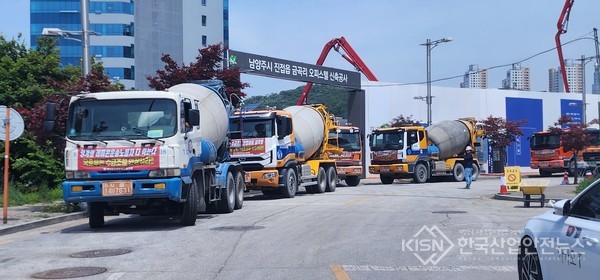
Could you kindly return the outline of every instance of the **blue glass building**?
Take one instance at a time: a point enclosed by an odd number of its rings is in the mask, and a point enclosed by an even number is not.
[[[159,60],[163,54],[170,54],[177,62],[189,64],[198,54],[198,50],[212,44],[223,43],[226,48],[228,44],[228,0],[89,0],[89,9],[90,29],[99,35],[90,35],[90,55],[95,61],[102,62],[106,73],[113,80],[122,83],[128,88],[148,89],[146,75],[153,75],[165,65]],[[82,32],[80,0],[30,0],[30,31],[32,48],[38,47],[36,37],[41,36],[44,28],[58,28],[64,31]],[[60,49],[61,61],[62,65],[81,65],[82,55],[80,36],[74,35],[67,38],[57,38],[57,44]]]

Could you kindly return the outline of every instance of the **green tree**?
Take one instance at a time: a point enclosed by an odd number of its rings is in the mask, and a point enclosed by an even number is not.
[[[422,125],[419,121],[412,119],[412,115],[408,116],[405,116],[401,114],[400,115],[391,120],[390,123],[387,123],[381,126],[382,128],[385,127],[397,127],[409,125]]]
[[[555,125],[548,128],[549,131],[560,134],[560,140],[563,151],[567,152],[572,151],[574,155],[577,155],[586,148],[591,145],[591,138],[590,134],[586,132],[587,125],[579,122],[574,122],[572,118],[563,114],[554,124]],[[578,184],[578,163],[575,164],[574,180],[574,184]],[[597,122],[597,120],[593,120],[592,122]],[[566,131],[569,133],[562,133]],[[561,128],[565,126],[565,129]]]
[[[490,115],[487,119],[477,121],[482,124],[482,128],[484,131],[484,138],[488,139],[489,145],[498,149],[501,153],[500,157],[503,167],[506,163],[506,147],[517,141],[517,136],[522,136],[523,133],[520,127],[523,124],[527,122],[527,120],[513,121],[508,121],[501,117],[494,117]]]
[[[332,86],[315,84],[311,89],[309,103],[316,104],[324,104],[330,112],[339,117],[347,118],[348,91],[346,89]],[[244,104],[257,104],[263,108],[268,106],[282,109],[289,106],[296,105],[304,86],[301,86],[294,89],[282,91],[278,93],[273,93],[266,95],[254,96],[244,99]]]
[[[20,39],[7,40],[0,34],[0,104],[15,108],[23,117],[26,129],[23,135],[18,139],[11,142],[10,162],[11,166],[11,180],[21,191],[28,192],[36,191],[46,188],[56,188],[64,178],[63,157],[64,141],[56,138],[49,138],[41,132],[45,111],[45,105],[49,102],[54,102],[58,104],[58,115],[55,133],[59,135],[65,135],[66,114],[70,96],[69,92],[79,92],[87,88],[93,91],[118,90],[122,89],[122,85],[115,85],[110,83],[107,76],[102,73],[102,65],[94,64],[92,73],[86,77],[81,77],[81,70],[77,67],[69,67],[61,68],[58,49],[53,38],[40,37],[37,49],[28,49]],[[5,143],[1,142],[0,147],[3,153]]]
[[[217,79],[223,81],[226,93],[235,106],[246,95],[242,90],[250,85],[242,82],[241,83],[239,69],[222,69],[222,55],[223,51],[222,44],[216,45],[212,45],[200,50],[195,62],[193,62],[188,65],[184,64],[180,65],[167,54],[163,55],[161,59],[165,64],[164,70],[156,70],[156,76],[146,76],[150,87],[157,90],[163,90],[175,85],[195,81]]]

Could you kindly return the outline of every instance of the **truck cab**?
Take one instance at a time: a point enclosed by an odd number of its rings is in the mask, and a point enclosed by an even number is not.
[[[369,172],[373,174],[380,174],[381,181],[385,184],[391,184],[395,178],[411,178],[419,158],[425,156],[435,156],[436,146],[427,146],[426,133],[424,128],[420,126],[407,126],[405,127],[383,128],[374,130],[369,138],[369,143],[371,150],[371,166],[369,166]]]
[[[338,125],[338,126],[330,130],[328,143],[343,150],[342,154],[329,153],[329,157],[336,160],[338,176],[339,179],[344,180],[348,186],[355,186],[359,184],[363,174],[362,151],[362,135],[360,130],[358,127],[343,125]]]
[[[230,131],[231,137],[229,150],[231,158],[240,162],[246,172],[245,182],[247,188],[252,189],[259,187],[277,187],[278,183],[279,169],[302,155],[300,147],[296,147],[295,140],[292,131],[292,127],[291,114],[281,110],[262,110],[264,111],[236,112],[230,119]]]

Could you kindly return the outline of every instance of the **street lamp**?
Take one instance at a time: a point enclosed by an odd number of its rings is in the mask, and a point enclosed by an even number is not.
[[[432,122],[432,117],[431,106],[432,102],[431,89],[431,50],[441,43],[451,42],[453,40],[449,37],[432,41],[429,39],[424,43],[419,45],[426,46],[427,68],[427,94],[426,98],[427,110],[427,121],[428,127]],[[419,98],[422,99],[422,97]]]
[[[59,28],[43,28],[42,35],[51,36],[61,36],[69,40],[77,41],[82,43],[82,73],[84,77],[90,74],[91,69],[90,56],[90,48],[89,44],[90,38],[90,34],[94,35],[98,34],[93,31],[89,30],[89,0],[81,0],[81,11],[82,31],[72,31],[62,30]],[[81,36],[81,39],[70,37],[72,36]]]

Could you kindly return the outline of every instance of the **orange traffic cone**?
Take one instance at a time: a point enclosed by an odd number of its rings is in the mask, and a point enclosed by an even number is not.
[[[564,173],[563,181],[560,183],[563,185],[568,185],[569,183],[568,173],[566,170]]]
[[[507,189],[505,177],[503,176],[499,178],[501,179],[500,192],[497,194],[501,195],[505,195],[510,194]]]

